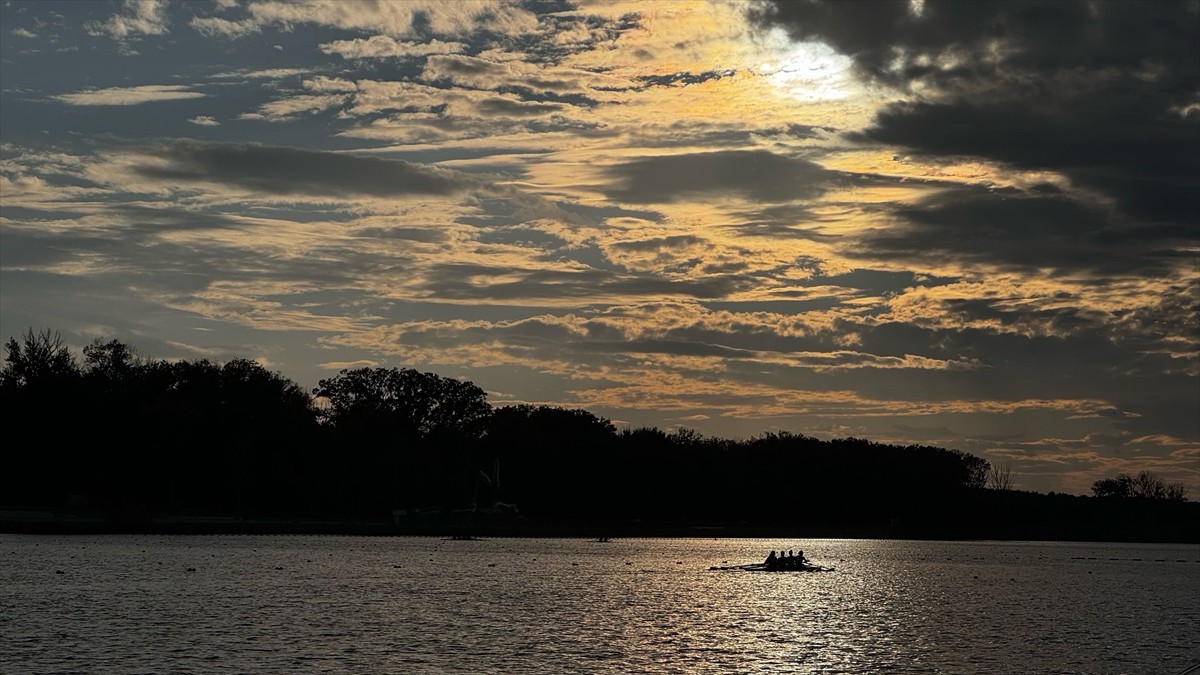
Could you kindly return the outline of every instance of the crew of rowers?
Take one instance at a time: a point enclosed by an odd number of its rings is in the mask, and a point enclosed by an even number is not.
[[[799,569],[805,567],[809,562],[805,557],[802,550],[797,551],[793,554],[792,549],[785,552],[781,550],[777,555],[773,549],[763,563],[769,569]]]

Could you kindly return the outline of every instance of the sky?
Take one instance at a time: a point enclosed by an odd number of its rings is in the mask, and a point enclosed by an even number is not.
[[[2,0],[0,24],[0,339],[47,327],[75,348],[114,337],[155,359],[254,359],[309,389],[347,367],[413,368],[476,382],[494,405],[529,403],[584,408],[625,427],[690,428],[710,437],[747,438],[767,431],[957,448],[1011,468],[1018,489],[1086,494],[1094,480],[1147,469],[1200,495],[1200,2],[687,2],[249,0],[80,2]]]

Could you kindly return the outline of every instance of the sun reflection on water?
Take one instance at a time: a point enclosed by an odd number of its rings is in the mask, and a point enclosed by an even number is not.
[[[84,664],[101,672],[164,671],[288,673],[297,671],[453,673],[1067,673],[1178,672],[1200,658],[1193,635],[1200,618],[1199,546],[714,539],[570,540],[501,539],[465,541],[413,538],[291,537],[0,537],[0,587],[5,588],[6,623],[0,671],[70,671]],[[768,550],[801,548],[815,562],[837,568],[834,573],[760,573],[711,571],[710,566],[761,561]]]

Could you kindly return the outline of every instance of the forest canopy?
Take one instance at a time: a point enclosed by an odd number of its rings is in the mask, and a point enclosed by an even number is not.
[[[987,460],[956,450],[919,445],[895,446],[853,438],[826,441],[780,431],[741,440],[707,437],[688,429],[624,428],[585,410],[524,404],[493,407],[476,384],[412,369],[362,368],[343,370],[309,392],[283,376],[247,359],[174,361],[149,359],[118,340],[96,340],[76,358],[55,332],[30,332],[6,342],[6,361],[0,372],[0,404],[31,441],[6,444],[2,505],[56,507],[72,504],[131,518],[162,512],[259,513],[370,518],[424,510],[497,510],[529,517],[691,523],[779,523],[826,527],[881,526],[898,522],[953,518],[953,506],[980,492],[1009,492],[1010,482],[997,485]],[[1185,500],[1183,493],[1169,486],[1155,487],[1151,475],[1097,482],[1096,495]]]

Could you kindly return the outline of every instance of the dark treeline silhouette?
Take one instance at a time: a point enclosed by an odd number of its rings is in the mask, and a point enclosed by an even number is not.
[[[451,514],[485,518],[495,530],[523,533],[570,531],[571,526],[607,532],[677,532],[699,527],[721,527],[734,534],[785,530],[830,535],[1193,539],[1181,525],[1196,516],[1194,503],[1134,510],[1110,500],[987,489],[996,471],[983,459],[960,451],[924,446],[893,446],[854,438],[828,441],[786,433],[767,433],[744,441],[705,437],[691,430],[623,429],[585,410],[523,405],[492,407],[476,384],[409,369],[357,368],[320,381],[313,394],[253,361],[165,361],[146,358],[118,340],[94,341],[77,360],[56,333],[31,331],[6,343],[7,359],[0,373],[0,404],[7,420],[0,508],[51,509],[63,520],[88,516],[135,528],[167,513],[232,518],[334,519],[380,523],[383,531],[427,531]]]
[[[1148,471],[1143,471],[1134,476],[1122,473],[1111,479],[1103,479],[1095,482],[1092,487],[1093,496],[1104,498],[1127,498],[1156,499],[1178,501],[1186,501],[1187,490],[1185,485],[1177,483],[1169,483]]]

